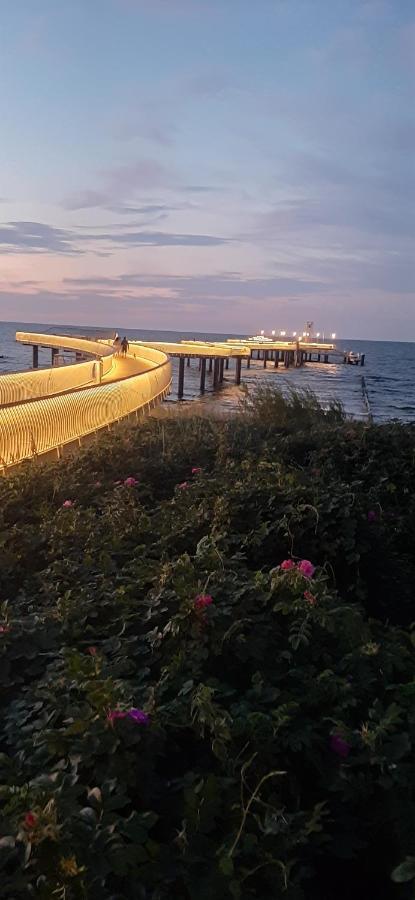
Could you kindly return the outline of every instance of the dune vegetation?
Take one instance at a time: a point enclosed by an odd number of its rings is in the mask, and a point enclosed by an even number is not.
[[[384,426],[348,421],[336,404],[324,411],[310,394],[287,396],[265,389],[246,402],[241,413],[225,420],[200,417],[148,421],[138,427],[125,425],[65,462],[25,468],[0,484],[0,663],[1,685],[0,752],[0,872],[2,897],[107,900],[239,900],[279,898],[313,900],[413,898],[415,873],[415,550],[415,427],[393,423]]]

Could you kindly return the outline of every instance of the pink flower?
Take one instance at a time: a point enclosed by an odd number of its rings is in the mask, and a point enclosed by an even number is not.
[[[209,606],[213,603],[213,599],[211,595],[206,594],[202,594],[195,597],[194,605],[196,609],[203,609]]]
[[[191,471],[192,475],[197,475],[201,474],[202,470],[202,468],[200,467],[193,467]]]
[[[127,712],[116,709],[117,710],[109,710],[107,713],[107,720],[111,723],[118,719],[122,719],[126,717],[127,716]]]
[[[283,570],[287,571],[291,570],[295,568],[295,564],[293,560],[289,559],[285,559],[280,565],[280,569]]]
[[[94,485],[96,488],[100,488],[102,485],[103,484],[99,481],[96,481]]]
[[[317,601],[316,597],[308,591],[304,591],[304,597],[310,604],[311,605],[315,605]]]
[[[0,634],[5,634],[9,632],[10,630],[10,626],[6,625],[2,626],[0,626]]]
[[[367,518],[368,522],[372,523],[377,520],[377,515],[375,511],[374,510],[370,510],[367,514]]]
[[[302,560],[298,565],[298,570],[304,577],[308,578],[312,578],[314,574],[315,570],[315,566],[308,560]]]
[[[38,821],[38,817],[33,813],[31,812],[27,812],[24,818],[24,826],[29,829],[33,829],[36,825]]]
[[[332,734],[330,737],[330,749],[339,756],[346,759],[350,752],[351,748],[350,744],[346,741],[338,734]]]
[[[97,652],[97,648],[95,646],[91,646],[87,648],[87,652],[92,656],[96,656]]]
[[[189,486],[188,482],[184,481],[186,482],[179,483],[177,487],[181,490],[186,490]]]
[[[124,485],[128,487],[133,487],[137,485],[138,484],[138,480],[134,478],[136,477],[130,476],[124,480]]]
[[[135,708],[131,708],[128,713],[128,717],[134,721],[139,724],[148,725],[150,720],[149,715],[142,710]]]
[[[66,509],[68,508],[72,508],[74,505],[74,501],[70,499],[68,499],[63,502],[62,507]]]

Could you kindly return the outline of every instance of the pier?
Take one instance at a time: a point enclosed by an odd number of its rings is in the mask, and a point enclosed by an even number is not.
[[[204,394],[208,377],[214,390],[219,390],[225,379],[231,378],[238,386],[241,382],[243,365],[249,369],[253,360],[260,361],[264,369],[340,362],[364,365],[364,357],[338,350],[334,344],[300,340],[229,339],[225,342],[192,341],[170,342],[130,342],[128,353],[124,356],[117,353],[111,340],[18,332],[15,339],[32,349],[33,370],[0,375],[0,473],[5,474],[25,460],[50,457],[59,458],[69,449],[76,447],[92,436],[122,420],[147,413],[170,393],[172,380],[171,358],[179,359],[177,396],[179,400],[184,398],[186,370],[194,361],[199,367],[200,393]],[[51,350],[51,368],[39,369],[39,348]],[[67,353],[72,354],[73,362],[68,365],[59,365]]]

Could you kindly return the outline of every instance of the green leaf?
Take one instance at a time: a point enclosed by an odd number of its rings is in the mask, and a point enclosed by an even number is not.
[[[415,857],[406,857],[405,861],[396,867],[393,871],[391,877],[394,882],[399,883],[405,883],[415,879]]]

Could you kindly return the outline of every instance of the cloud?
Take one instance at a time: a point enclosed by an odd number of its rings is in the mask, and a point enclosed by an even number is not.
[[[187,234],[160,232],[141,231],[139,232],[122,232],[124,233],[111,232],[100,234],[85,234],[83,239],[95,241],[105,241],[126,247],[131,245],[138,246],[157,246],[161,247],[172,246],[218,246],[230,243],[231,239],[217,236],[200,234]]]
[[[70,232],[41,223],[35,222],[17,221],[7,223],[0,227],[0,252],[7,253],[23,253],[34,252],[39,253],[52,252],[65,254],[82,253],[81,249],[75,250],[72,244],[73,236]]]
[[[131,226],[117,226],[111,231],[99,229],[94,230],[74,229],[70,231],[52,227],[44,223],[16,221],[8,223],[0,228],[0,253],[52,253],[77,255],[85,253],[87,249],[103,251],[98,245],[104,243],[123,248],[134,246],[151,246],[166,247],[170,246],[205,247],[220,246],[229,243],[231,239],[214,235],[177,233],[154,231],[129,231],[125,229]]]
[[[125,201],[130,204],[138,192],[148,191],[156,188],[172,186],[174,182],[173,175],[167,168],[157,161],[152,159],[141,159],[133,163],[104,170],[101,174],[103,185],[102,189],[98,190],[88,188],[71,194],[63,199],[62,204],[65,209],[72,210],[101,207],[110,208]]]
[[[118,292],[121,297],[129,290],[140,289],[167,289],[176,296],[188,302],[193,298],[200,302],[208,303],[212,300],[263,300],[274,297],[284,298],[299,292],[304,295],[321,294],[327,287],[323,280],[313,280],[304,278],[275,276],[259,278],[247,277],[240,273],[225,273],[217,275],[204,274],[184,276],[131,273],[112,277],[101,276],[63,279],[63,285],[74,286],[81,290],[91,291],[94,287],[101,291]]]

